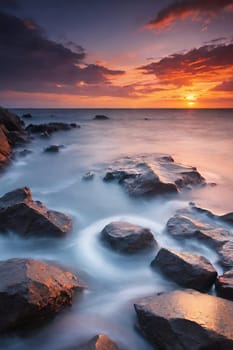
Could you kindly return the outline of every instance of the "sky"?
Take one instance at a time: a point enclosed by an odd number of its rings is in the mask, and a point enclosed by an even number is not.
[[[7,107],[84,108],[233,108],[233,0],[51,0],[0,0],[0,104]]]

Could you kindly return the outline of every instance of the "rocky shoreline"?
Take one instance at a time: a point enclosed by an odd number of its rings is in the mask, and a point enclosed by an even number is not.
[[[185,247],[180,251],[161,246],[157,243],[156,234],[150,227],[144,227],[124,221],[112,221],[103,227],[98,236],[100,244],[108,250],[114,251],[121,256],[140,256],[149,252],[155,256],[149,265],[153,272],[162,274],[168,280],[174,282],[175,289],[171,292],[140,299],[135,302],[136,322],[142,334],[152,345],[155,349],[176,350],[187,350],[216,349],[233,350],[233,236],[232,231],[233,213],[217,215],[206,209],[201,208],[192,203],[187,207],[179,211],[169,219],[163,233],[175,241],[184,243],[194,238],[202,247],[209,247],[217,254],[219,262],[223,269],[223,274],[218,276],[216,269],[206,257],[185,251]],[[28,326],[40,327],[40,323],[53,317],[64,308],[71,305],[75,293],[79,293],[85,288],[77,276],[65,268],[52,263],[24,257],[0,261],[0,333],[7,334],[16,333]],[[124,192],[135,200],[161,196],[167,198],[188,190],[208,186],[208,182],[195,167],[179,164],[169,155],[140,155],[136,157],[124,157],[113,162],[102,176],[103,183],[108,187],[108,182],[114,182],[120,185]],[[8,235],[12,232],[26,240],[32,237],[62,238],[72,232],[72,220],[71,215],[49,209],[41,202],[33,199],[31,191],[27,186],[9,191],[0,198],[0,235]],[[49,138],[53,132],[65,131],[80,127],[74,123],[65,123],[31,124],[25,128],[24,122],[17,116],[6,110],[0,108],[0,169],[3,170],[12,160],[16,147],[30,142],[32,134]],[[99,334],[79,347],[64,348],[64,350],[78,349],[83,350],[127,350],[118,345],[106,335]],[[95,173],[89,172],[82,179],[95,181]],[[52,145],[49,152],[59,152],[59,146]],[[106,120],[106,116],[98,115],[93,120]],[[25,115],[24,118],[31,119],[31,115]]]

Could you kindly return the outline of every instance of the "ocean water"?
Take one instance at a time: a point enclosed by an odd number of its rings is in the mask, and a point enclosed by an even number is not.
[[[151,270],[149,266],[156,253],[127,257],[116,253],[103,246],[99,240],[99,233],[105,225],[115,220],[124,220],[150,228],[160,245],[203,254],[215,265],[219,273],[222,272],[214,252],[194,241],[184,246],[168,237],[164,232],[166,222],[178,209],[186,207],[191,201],[218,214],[222,214],[233,210],[232,204],[233,182],[232,178],[233,168],[233,110],[126,110],[49,109],[13,110],[18,114],[31,113],[34,117],[25,123],[37,123],[57,121],[76,122],[81,128],[55,133],[48,139],[36,138],[26,147],[33,152],[25,157],[16,157],[13,163],[0,178],[0,195],[22,186],[30,186],[34,198],[42,201],[47,207],[70,214],[73,219],[73,231],[62,240],[39,239],[33,238],[24,240],[13,233],[8,236],[0,236],[0,255],[2,260],[14,257],[29,257],[60,262],[78,273],[88,286],[81,298],[76,298],[72,307],[67,309],[44,327],[24,337],[16,336],[0,340],[0,349],[19,350],[64,350],[74,345],[78,345],[99,333],[105,333],[113,339],[125,350],[148,350],[152,348],[137,331],[135,314],[133,304],[137,298],[158,292],[173,290],[177,286]],[[118,185],[102,182],[102,176],[107,165],[116,159],[126,155],[131,157],[141,154],[161,153],[170,154],[178,162],[196,167],[209,183],[216,183],[217,185],[186,192],[178,196],[167,199],[162,198],[150,200],[129,198]],[[65,146],[58,154],[49,154],[42,151],[51,144],[61,144]],[[97,171],[96,175],[92,181],[83,181],[82,176],[88,171]],[[92,120],[96,114],[106,114],[110,120],[98,121]]]

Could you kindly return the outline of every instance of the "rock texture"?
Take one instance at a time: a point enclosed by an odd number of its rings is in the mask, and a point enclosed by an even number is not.
[[[192,167],[188,167],[175,163],[171,156],[153,156],[144,155],[132,158],[125,157],[116,162],[109,168],[104,177],[104,181],[115,181],[119,183],[127,193],[134,197],[162,195],[167,194],[173,194],[185,189],[190,189],[195,186],[202,186],[206,184],[205,179],[200,175],[196,169]]]
[[[113,342],[110,338],[103,334],[99,334],[94,337],[87,343],[77,348],[72,348],[73,350],[77,349],[78,350],[120,350],[120,349],[115,342]]]
[[[44,152],[49,153],[58,153],[60,149],[64,147],[63,145],[52,145],[48,146],[47,148],[45,148]]]
[[[173,217],[169,219],[166,226],[167,232],[175,238],[180,239],[185,239],[194,238],[207,245],[213,248],[219,255],[221,264],[226,267],[233,267],[233,235],[230,231],[220,227],[201,222],[193,218],[183,215],[178,214]]]
[[[152,232],[148,228],[144,228],[140,226],[131,224],[126,222],[113,222],[104,227],[101,233],[101,239],[108,245],[113,249],[125,253],[133,253],[150,248],[155,247],[157,244],[154,238]]]
[[[216,282],[216,289],[217,293],[219,296],[233,301],[233,270],[231,270],[229,271],[224,273],[222,276],[218,277],[218,278]]]
[[[159,269],[163,274],[183,287],[195,289],[200,291],[204,291],[208,289],[212,286],[216,279],[217,275],[216,271],[212,265],[205,257],[194,254],[188,253],[179,253],[173,250],[162,248],[154,259],[151,264],[152,268]]]
[[[136,302],[135,307],[140,327],[144,335],[156,348],[166,350],[233,350],[233,329],[232,325],[233,303],[224,299],[204,294],[190,290],[186,291],[177,291],[145,298]]]
[[[43,134],[45,133],[50,134],[54,132],[60,131],[64,131],[69,130],[73,128],[79,127],[81,127],[74,123],[70,123],[56,122],[49,122],[51,123],[43,124],[29,124],[26,129],[27,130],[32,133],[38,133]]]
[[[19,117],[12,113],[7,110],[0,107],[0,170],[4,168],[9,162],[12,154],[12,147],[23,144],[28,141],[28,135],[24,130],[22,122]]]
[[[64,307],[71,304],[74,292],[77,289],[81,290],[83,288],[76,277],[72,273],[53,264],[31,259],[11,259],[6,261],[0,262],[0,333],[6,332],[10,330],[17,330],[29,326],[36,326],[36,324],[50,317],[58,312]]]
[[[0,198],[0,231],[2,232],[13,231],[24,236],[33,235],[53,237],[53,236],[62,237],[66,233],[70,231],[72,226],[72,222],[70,217],[62,213],[47,209],[41,202],[33,200],[30,189],[26,187],[12,191]]]

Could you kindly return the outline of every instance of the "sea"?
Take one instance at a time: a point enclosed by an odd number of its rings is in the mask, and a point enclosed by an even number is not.
[[[222,214],[233,211],[232,195],[233,189],[233,109],[228,109],[12,109],[20,116],[26,113],[31,113],[32,119],[25,120],[26,125],[30,123],[37,124],[59,121],[79,124],[80,128],[55,133],[49,138],[35,137],[30,143],[16,150],[16,156],[12,163],[0,177],[0,195],[17,188],[26,186],[30,187],[34,199],[42,201],[48,208],[70,214],[74,222],[72,232],[62,239],[40,238],[21,238],[14,233],[0,236],[0,254],[1,260],[17,257],[29,257],[59,263],[73,270],[87,286],[83,294],[75,298],[72,306],[62,312],[47,324],[26,334],[0,338],[0,349],[15,350],[68,350],[73,347],[77,347],[97,334],[104,333],[114,340],[124,350],[151,350],[151,346],[142,336],[138,329],[134,305],[135,301],[141,297],[153,294],[178,289],[177,285],[157,272],[151,270],[150,265],[155,253],[126,256],[113,251],[103,245],[99,238],[100,233],[104,226],[113,221],[124,221],[150,228],[161,247],[168,247],[181,251],[189,251],[207,256],[221,275],[222,270],[214,251],[191,240],[189,244],[174,241],[165,233],[166,222],[180,209],[185,208],[192,202],[217,214]],[[141,154],[162,154],[170,154],[178,163],[196,167],[208,183],[217,185],[193,189],[169,198],[130,198],[117,183],[104,183],[103,177],[107,167],[117,159],[126,156],[132,158]],[[64,146],[57,154],[45,153],[44,149],[52,144]],[[90,171],[96,174],[91,181],[83,181],[83,175]],[[25,157],[20,157],[17,152],[26,148],[33,151]],[[105,114],[109,120],[94,120],[95,115]]]

